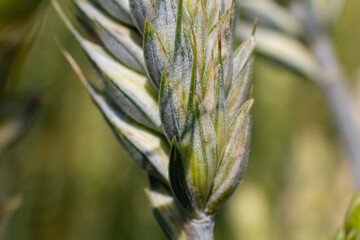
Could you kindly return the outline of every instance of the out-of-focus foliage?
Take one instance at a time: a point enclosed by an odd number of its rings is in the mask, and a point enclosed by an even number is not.
[[[344,226],[339,230],[334,239],[335,240],[356,240],[360,239],[360,192],[358,192],[352,201],[348,210],[346,217]]]
[[[278,3],[274,0],[245,0],[240,2],[241,8],[241,20],[237,32],[239,38],[244,39],[249,32],[252,19],[257,15],[259,16],[259,26],[257,32],[258,45],[256,51],[307,77],[312,80],[317,81],[318,76],[321,71],[321,64],[316,58],[316,53],[313,49],[314,47],[312,41],[315,33],[320,35],[329,30],[336,22],[340,13],[342,12],[342,5],[346,0],[315,0],[303,1],[291,0],[284,6]]]
[[[0,80],[1,78],[0,87],[0,97],[3,97],[9,76],[9,75],[12,70],[16,76],[20,70],[21,72],[20,66],[15,66],[16,62],[19,65],[24,59],[25,54],[29,48],[34,37],[40,20],[35,16],[38,12],[37,10],[39,6],[44,0],[30,0],[26,1],[16,0],[1,0],[0,3]]]
[[[7,25],[7,23],[11,22],[28,21],[29,16],[34,14],[36,9],[42,1],[43,0],[29,0],[25,1],[21,0],[1,0],[0,3],[0,16],[1,26]]]
[[[13,212],[16,211],[21,204],[22,200],[22,196],[20,195],[16,195],[9,198],[0,200],[0,226],[3,226],[4,226],[10,217]],[[0,234],[2,234],[3,228],[4,227],[1,227],[0,230]],[[1,236],[0,239],[2,239]]]
[[[16,91],[16,81],[21,71],[22,65],[36,35],[37,30],[40,24],[41,18],[37,7],[44,1],[40,0],[18,1],[2,0],[0,3],[0,155],[20,137],[27,129],[31,119],[37,108],[41,98],[41,93],[20,93]]]
[[[259,25],[257,29],[257,38],[258,42],[257,51],[262,54],[298,72],[303,75],[312,79],[315,78],[319,71],[320,67],[313,52],[309,48],[302,40],[305,35],[308,34],[305,23],[289,9],[276,3],[274,0],[246,0],[241,3],[241,20],[237,32],[239,38],[243,40],[245,36],[249,31],[250,23],[256,14],[259,16]],[[304,1],[302,4],[306,4]]]
[[[0,168],[0,191],[7,195],[24,191],[23,206],[6,222],[5,239],[16,240],[38,240],[59,239],[71,240],[164,239],[163,234],[154,220],[143,189],[148,186],[146,178],[119,145],[96,108],[90,104],[87,94],[59,50],[54,40],[55,35],[62,39],[63,45],[79,59],[79,63],[86,66],[87,59],[83,55],[73,37],[69,34],[52,9],[48,9],[44,25],[27,60],[18,85],[19,91],[47,87],[48,99],[40,111],[37,119],[28,135],[4,156]],[[219,216],[216,231],[217,239],[279,240],[332,239],[336,231],[343,223],[343,218],[353,193],[349,169],[342,151],[328,111],[319,91],[308,82],[273,63],[267,62],[259,55],[254,71],[254,96],[257,100],[253,112],[253,137],[248,169],[242,186],[226,208],[226,212]],[[334,28],[335,46],[348,74],[353,77],[360,67],[360,50],[354,47],[360,40],[360,23],[358,19],[360,4],[359,0],[347,0],[343,12]],[[92,74],[90,67],[86,72]]]
[[[8,97],[0,105],[0,158],[3,153],[6,150],[16,142],[28,128],[31,121],[38,107],[41,100],[41,94],[24,94],[24,96],[20,96]]]
[[[0,3],[0,163],[6,151],[26,132],[37,109],[41,100],[41,93],[18,93],[14,87],[17,76],[19,76],[23,62],[34,38],[39,19],[36,17],[37,9],[42,0],[28,1],[24,4],[20,1],[7,1],[2,0]],[[1,197],[0,204],[0,229],[3,230],[3,226],[11,215],[20,205],[22,196],[18,195],[9,197],[0,192]],[[8,83],[13,81],[13,85]]]

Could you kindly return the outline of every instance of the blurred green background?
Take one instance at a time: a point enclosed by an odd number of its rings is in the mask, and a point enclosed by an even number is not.
[[[143,190],[148,185],[146,174],[135,165],[117,142],[107,125],[59,50],[55,40],[57,38],[83,66],[88,66],[87,60],[75,41],[50,5],[42,7],[45,12],[40,31],[32,49],[27,57],[16,90],[21,91],[44,90],[46,97],[28,133],[2,157],[0,168],[0,198],[23,194],[23,204],[6,223],[3,234],[6,240],[59,240],[166,239],[153,217]],[[355,191],[347,162],[330,114],[320,91],[309,81],[261,57],[257,57],[254,73],[254,85],[256,102],[253,117],[253,135],[248,169],[244,181],[235,195],[220,213],[216,230],[217,239],[236,239],[269,240],[285,239],[294,240],[331,239],[343,221],[348,204]],[[333,32],[336,49],[349,77],[353,82],[349,83],[354,94],[360,97],[360,23],[359,18],[360,0],[347,0],[342,15]]]

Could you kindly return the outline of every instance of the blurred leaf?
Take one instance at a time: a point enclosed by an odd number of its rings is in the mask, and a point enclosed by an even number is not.
[[[339,18],[342,12],[344,5],[346,1],[347,0],[328,0],[330,1],[328,7],[329,5],[330,19],[332,24],[336,23],[336,22]]]
[[[20,97],[19,96],[17,100],[14,96],[12,100],[5,100],[0,106],[0,155],[18,140],[20,136],[24,134],[30,125],[33,118],[40,104],[42,98],[42,94],[33,94],[31,95],[27,94],[27,96]]]
[[[33,15],[35,10],[44,0],[25,0],[27,1],[19,0],[1,0],[0,3],[0,29],[8,22],[12,22],[16,21],[18,22],[22,21],[27,20],[29,16]]]
[[[341,12],[343,4],[344,4],[345,0],[309,0],[310,9],[314,15],[314,17],[318,19],[321,22],[326,25],[329,25],[335,22]]]
[[[0,102],[11,84],[10,83],[14,85],[18,79],[21,71],[20,67],[21,67],[26,55],[27,55],[38,31],[41,23],[41,11],[36,11],[42,0],[29,0],[25,5],[16,0],[12,1],[4,0],[0,2]],[[27,14],[23,13],[24,8],[28,3]],[[5,11],[12,16],[8,16],[1,11]]]
[[[312,52],[304,45],[300,41],[296,39],[277,32],[276,31],[258,27],[256,33],[256,37],[257,43],[256,47],[258,52],[265,56],[275,60],[282,64],[311,79],[315,79],[320,67],[317,61]],[[244,24],[240,24],[237,29],[236,35],[241,39],[246,39],[249,34],[252,30],[251,26]]]
[[[4,226],[4,224],[9,218],[21,205],[23,201],[23,196],[20,195],[16,195],[8,199],[1,199],[0,202],[0,231],[2,231]],[[1,236],[0,239],[2,239]]]
[[[344,226],[339,230],[334,239],[335,240],[356,240],[360,239],[360,190],[355,196],[352,201],[348,210],[347,213]]]
[[[247,17],[251,19],[251,20],[258,16],[260,25],[269,25],[278,29],[282,31],[287,34],[295,36],[300,36],[304,33],[304,29],[300,21],[294,17],[290,11],[284,7],[271,0],[245,0],[240,2],[241,17]]]

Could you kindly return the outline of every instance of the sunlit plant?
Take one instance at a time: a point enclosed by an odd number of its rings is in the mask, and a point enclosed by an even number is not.
[[[54,6],[87,55],[97,75],[97,82],[88,81],[71,56],[64,50],[65,54],[118,139],[134,160],[140,166],[149,174],[150,188],[146,191],[155,216],[165,233],[172,239],[212,239],[216,214],[220,206],[232,195],[242,179],[248,159],[251,120],[250,116],[253,102],[250,92],[250,80],[253,62],[252,53],[256,42],[253,36],[248,39],[233,52],[233,43],[237,5],[236,1],[228,0],[99,0],[91,2],[87,0],[73,0],[78,12],[79,19],[89,33],[88,38],[82,37],[54,0]]]

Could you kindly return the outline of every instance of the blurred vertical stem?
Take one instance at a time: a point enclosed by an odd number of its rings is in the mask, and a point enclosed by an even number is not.
[[[348,80],[338,59],[332,42],[326,29],[326,27],[313,17],[308,20],[307,28],[308,28],[310,44],[315,55],[322,68],[320,73],[317,74],[314,79],[324,93],[337,125],[340,136],[347,151],[354,177],[356,187],[360,187],[360,133],[356,117],[355,105],[347,85]]]

